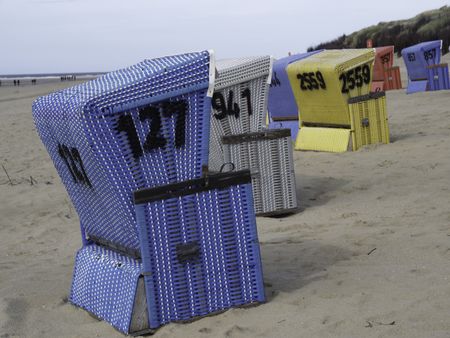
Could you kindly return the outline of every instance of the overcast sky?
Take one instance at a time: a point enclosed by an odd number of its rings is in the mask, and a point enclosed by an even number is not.
[[[270,54],[278,58],[290,52],[302,52],[311,46],[383,21],[409,18],[425,10],[434,9],[446,5],[450,1],[430,0],[351,0],[345,1],[303,0],[109,0],[0,0],[0,74],[50,73],[96,71],[109,71],[135,63],[147,58],[206,49],[215,49],[217,58]]]

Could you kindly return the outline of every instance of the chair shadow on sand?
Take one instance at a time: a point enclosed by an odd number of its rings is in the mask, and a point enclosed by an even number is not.
[[[327,204],[331,199],[335,198],[334,191],[351,182],[344,179],[332,177],[325,177],[297,174],[296,177],[297,193],[298,203],[301,211],[311,207],[315,207]]]
[[[399,131],[396,131],[396,133],[391,133],[390,138],[390,143],[395,143],[399,141],[403,141],[403,140],[411,138],[415,138],[417,137],[417,133],[399,133]],[[420,136],[424,136],[425,134],[424,132],[420,132],[418,133]]]
[[[349,260],[354,254],[352,251],[335,246],[321,244],[319,240],[303,239],[288,239],[288,235],[285,240],[278,240],[261,243],[262,261],[267,302],[272,301],[280,292],[289,293],[302,288],[310,283],[327,278],[328,273],[327,269],[340,261]]]
[[[293,236],[287,234],[274,240],[261,241],[261,249],[263,269],[267,301],[273,300],[281,292],[288,293],[299,289],[310,283],[327,277],[327,268],[341,261],[348,260],[354,255],[352,251],[335,246],[322,244],[319,240],[305,239],[300,234]],[[341,178],[301,175],[297,174],[297,195],[299,199],[300,213],[306,209],[327,204],[332,199],[336,198],[337,190],[350,182]]]

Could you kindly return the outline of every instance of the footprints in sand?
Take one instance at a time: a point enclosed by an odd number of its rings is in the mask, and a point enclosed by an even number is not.
[[[355,217],[359,214],[355,212],[349,212],[341,214],[341,218],[345,219],[353,217]]]
[[[3,300],[7,303],[6,304],[4,311],[6,314],[7,318],[6,322],[1,324],[1,331],[4,332],[1,337],[6,337],[21,336],[21,331],[27,316],[28,316],[29,305],[24,299],[20,298],[7,298]]]
[[[234,326],[226,331],[225,332],[225,337],[236,337],[240,336],[247,337],[251,336],[252,330],[248,329],[250,328],[240,326],[238,325],[234,325]]]
[[[436,162],[434,163],[427,163],[419,165],[413,166],[410,167],[414,169],[416,169],[415,170],[425,174],[426,173],[428,173],[440,166],[440,163]]]
[[[388,168],[392,166],[392,165],[397,162],[394,162],[389,160],[385,160],[377,164],[378,167],[383,168]]]
[[[260,241],[260,245],[275,245],[292,244],[300,244],[304,242],[303,240],[298,240],[290,238],[291,239],[286,239],[267,241]]]
[[[376,225],[376,222],[370,221],[369,220],[357,219],[352,224],[353,227],[363,227],[367,228],[368,227],[372,227]]]
[[[210,337],[214,336],[219,337],[217,336],[230,337],[247,337],[254,336],[255,332],[249,328],[236,324],[231,327],[223,332],[223,334],[220,334],[214,330],[210,328],[206,327],[204,327],[198,330],[198,332],[203,335],[201,336],[206,336]]]
[[[209,328],[205,327],[200,329],[199,328],[198,332],[209,335],[210,334],[214,331],[213,330]]]

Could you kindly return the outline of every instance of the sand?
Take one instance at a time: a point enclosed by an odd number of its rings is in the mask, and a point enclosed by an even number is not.
[[[277,337],[450,337],[450,150],[450,91],[420,93],[408,96],[401,90],[388,92],[387,97],[392,144],[367,146],[359,151],[340,154],[301,152],[294,153],[299,203],[303,211],[287,218],[257,218],[268,302],[250,309],[235,309],[188,324],[170,324],[160,329],[154,337],[249,337],[254,336]],[[31,105],[35,97],[74,84],[74,82],[57,83],[18,87],[0,87],[0,162],[6,169],[14,185],[10,185],[6,175],[0,167],[0,337],[123,337],[107,323],[99,321],[66,302],[71,283],[75,251],[81,246],[78,219],[65,190],[35,130],[31,114]]]

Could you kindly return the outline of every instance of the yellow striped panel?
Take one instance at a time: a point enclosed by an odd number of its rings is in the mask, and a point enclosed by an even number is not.
[[[380,143],[390,143],[388,120],[386,109],[386,101],[385,96],[379,98],[362,101],[357,103],[349,104],[351,120],[352,138],[352,146],[354,151],[365,145]]]

